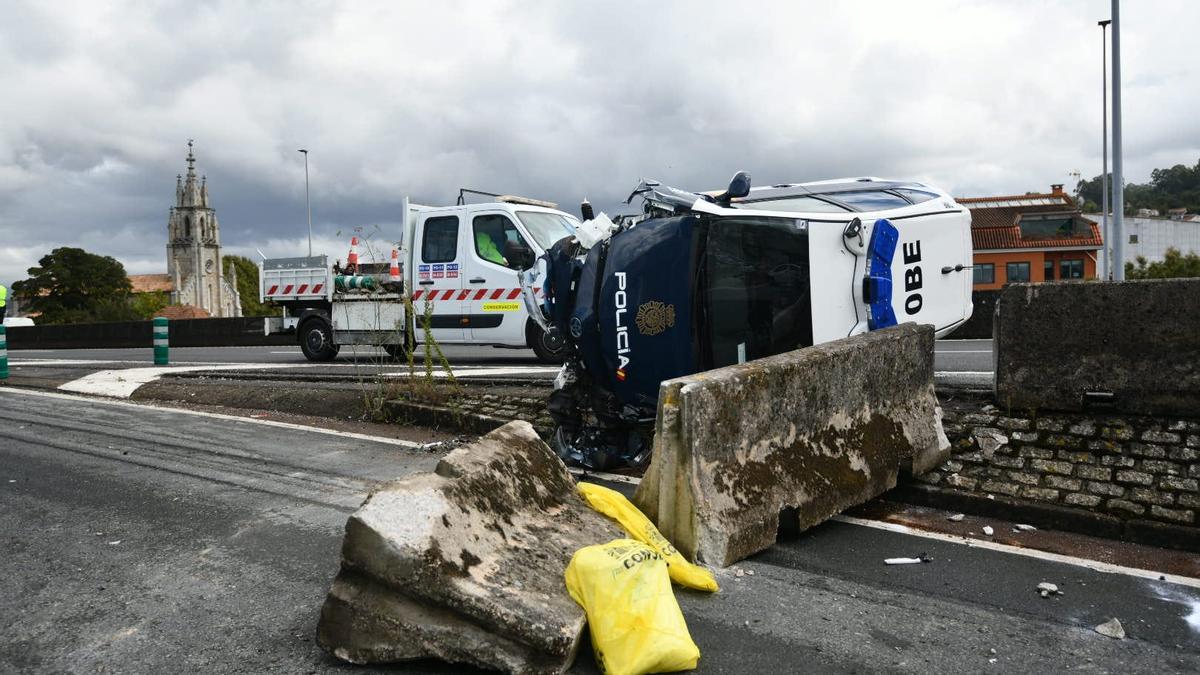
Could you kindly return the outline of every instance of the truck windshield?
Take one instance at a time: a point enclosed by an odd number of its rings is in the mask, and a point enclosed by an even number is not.
[[[705,251],[702,266],[704,295],[701,327],[707,325],[706,346],[707,367],[721,367],[812,345],[812,327],[808,238],[807,223],[798,219],[758,217],[717,217],[708,220]]]
[[[516,211],[517,216],[541,249],[548,250],[558,241],[564,237],[574,235],[579,221],[561,214],[546,212],[524,211]]]

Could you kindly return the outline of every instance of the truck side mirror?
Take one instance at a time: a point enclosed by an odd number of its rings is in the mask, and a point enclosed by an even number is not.
[[[526,270],[531,268],[535,265],[536,258],[531,248],[518,241],[509,240],[505,242],[504,251],[504,256],[508,263],[509,267],[520,270]]]
[[[731,199],[745,197],[749,194],[751,186],[751,178],[748,172],[740,171],[733,176],[726,191],[713,199],[718,203],[724,206],[728,206]]]

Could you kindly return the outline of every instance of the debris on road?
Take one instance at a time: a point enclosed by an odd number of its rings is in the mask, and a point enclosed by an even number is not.
[[[1038,529],[1035,526],[1027,524],[1016,524],[1013,529],[1014,533],[1015,532],[1036,531]]]
[[[984,534],[988,536],[992,536],[994,533],[994,529],[990,526],[983,526],[982,530]]]
[[[1042,582],[1037,585],[1036,589],[1042,598],[1047,598],[1052,595],[1063,595],[1063,593],[1054,583]]]
[[[1114,617],[1107,621],[1099,625],[1094,628],[1095,632],[1113,639],[1124,639],[1126,635],[1122,625],[1118,619]]]
[[[961,513],[957,513],[948,517],[947,520],[954,522],[961,522],[965,518],[965,514]]]
[[[893,565],[916,564],[932,562],[933,559],[925,553],[921,553],[918,557],[913,557],[909,558],[903,557],[891,558],[885,559],[884,563],[887,565]]]
[[[585,623],[585,613],[569,596],[563,581],[568,561],[581,548],[625,536],[618,526],[583,503],[565,466],[527,422],[512,422],[443,457],[432,473],[410,476],[375,491],[348,521],[342,549],[342,566],[325,601],[318,627],[318,643],[340,660],[359,664],[396,662],[430,657],[515,673],[560,673],[572,664]]]

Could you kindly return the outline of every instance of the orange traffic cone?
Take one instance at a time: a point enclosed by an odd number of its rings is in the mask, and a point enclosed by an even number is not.
[[[347,270],[352,274],[357,273],[358,265],[358,251],[357,253],[358,240],[356,236],[352,236],[351,244],[347,259]]]
[[[401,281],[398,255],[398,249],[392,249],[389,271],[389,281],[393,283],[398,283]]]

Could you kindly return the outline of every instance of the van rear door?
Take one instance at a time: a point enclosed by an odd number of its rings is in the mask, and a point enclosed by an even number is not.
[[[955,211],[890,220],[900,234],[892,262],[892,306],[898,323],[913,322],[933,325],[939,337],[971,317],[971,277],[970,214],[965,210]]]

